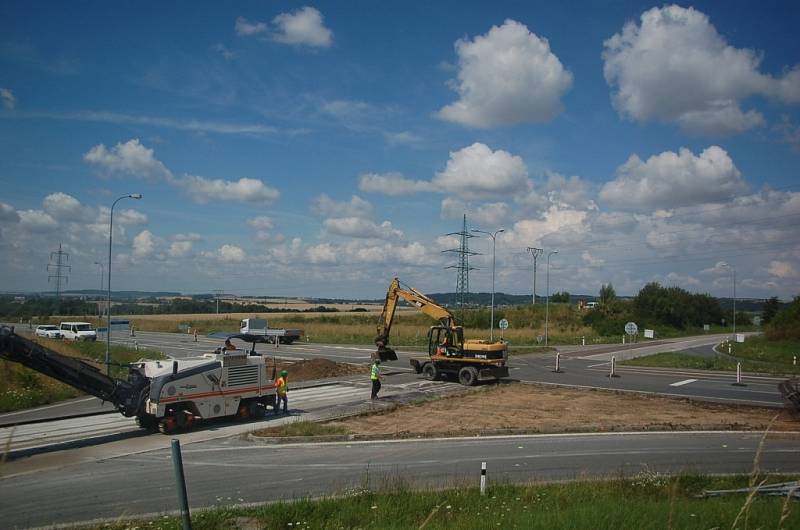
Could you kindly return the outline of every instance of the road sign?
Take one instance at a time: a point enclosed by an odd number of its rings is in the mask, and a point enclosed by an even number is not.
[[[632,322],[628,322],[625,326],[625,332],[629,335],[634,335],[638,333],[638,327],[636,323]]]
[[[505,330],[509,327],[509,323],[507,319],[504,318],[499,321],[499,328],[503,330]]]

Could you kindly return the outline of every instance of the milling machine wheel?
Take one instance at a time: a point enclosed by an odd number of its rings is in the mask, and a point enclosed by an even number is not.
[[[163,434],[170,434],[176,431],[176,425],[175,421],[173,417],[162,418],[158,423],[158,431]]]
[[[155,417],[148,415],[142,416],[137,416],[135,420],[138,427],[143,429],[154,430],[157,428],[157,423]]]
[[[194,422],[194,417],[192,413],[184,409],[176,411],[174,418],[175,422],[177,428],[183,430],[191,428]]]
[[[249,411],[248,409],[249,416],[253,418],[258,419],[264,418],[266,414],[266,407],[257,401],[252,401],[249,405]]]

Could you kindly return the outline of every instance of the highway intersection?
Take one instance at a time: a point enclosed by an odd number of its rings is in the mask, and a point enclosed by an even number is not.
[[[195,507],[269,501],[287,497],[333,494],[363,482],[366,468],[375,481],[401,477],[414,485],[440,485],[469,479],[481,461],[489,460],[495,478],[516,481],[567,479],[583,476],[631,475],[646,467],[663,471],[748,472],[760,436],[753,433],[641,433],[517,436],[383,442],[344,442],[325,444],[258,444],[241,438],[256,428],[304,419],[321,419],[365,411],[421,397],[464,390],[457,382],[425,381],[411,370],[407,359],[422,352],[401,349],[398,362],[386,363],[385,400],[370,404],[367,375],[297,386],[290,392],[294,415],[252,423],[218,422],[175,436],[182,442],[191,504]],[[6,525],[24,527],[174,510],[168,436],[145,433],[117,413],[97,414],[104,410],[95,398],[79,398],[71,402],[0,416],[0,438],[9,445],[11,459],[1,467],[0,497],[15,509]],[[729,373],[617,366],[618,377],[609,377],[611,356],[618,360],[641,354],[713,347],[723,336],[702,336],[634,345],[575,346],[561,348],[561,373],[554,373],[554,353],[511,356],[511,378],[524,383],[610,389],[769,407],[781,407],[776,378],[744,374],[744,386],[734,386],[735,376]],[[258,345],[258,352],[288,361],[321,357],[341,362],[368,363],[373,347],[298,343],[290,345]],[[221,340],[180,334],[137,332],[135,336],[118,339],[180,358],[214,350]],[[800,458],[795,439],[771,440],[765,447],[762,467],[766,470],[800,473]],[[273,488],[268,476],[293,470],[288,489]],[[116,484],[123,476],[125,484],[149,484],[132,495]],[[35,498],[48,500],[36,510],[25,508]],[[96,415],[49,421],[42,420],[84,414]]]

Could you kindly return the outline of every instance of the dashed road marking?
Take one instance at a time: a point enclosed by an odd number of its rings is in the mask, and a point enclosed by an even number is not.
[[[687,379],[685,380],[673,383],[672,383],[668,386],[677,387],[689,384],[697,381],[697,379]]]

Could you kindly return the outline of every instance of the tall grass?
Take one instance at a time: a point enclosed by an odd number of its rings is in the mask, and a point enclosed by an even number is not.
[[[193,527],[198,530],[236,527],[235,523],[245,518],[258,528],[327,529],[454,529],[558,529],[563,528],[601,530],[634,529],[664,529],[670,522],[673,528],[689,529],[730,528],[742,504],[742,496],[697,498],[704,489],[736,488],[748,483],[747,477],[709,477],[686,475],[673,479],[652,473],[630,479],[561,483],[521,486],[506,484],[490,484],[484,497],[476,487],[459,487],[454,489],[412,491],[406,482],[389,481],[384,489],[373,490],[375,481],[371,478],[359,486],[344,489],[338,498],[277,503],[251,508],[223,507],[193,514]],[[797,528],[800,524],[800,510],[783,511],[784,499],[773,497],[757,497],[750,502],[748,522],[754,528],[777,528],[781,520],[784,528]],[[102,528],[125,528],[138,527],[172,529],[180,529],[180,517],[157,520],[151,526],[144,522],[109,525]],[[670,509],[677,504],[681,509]]]

